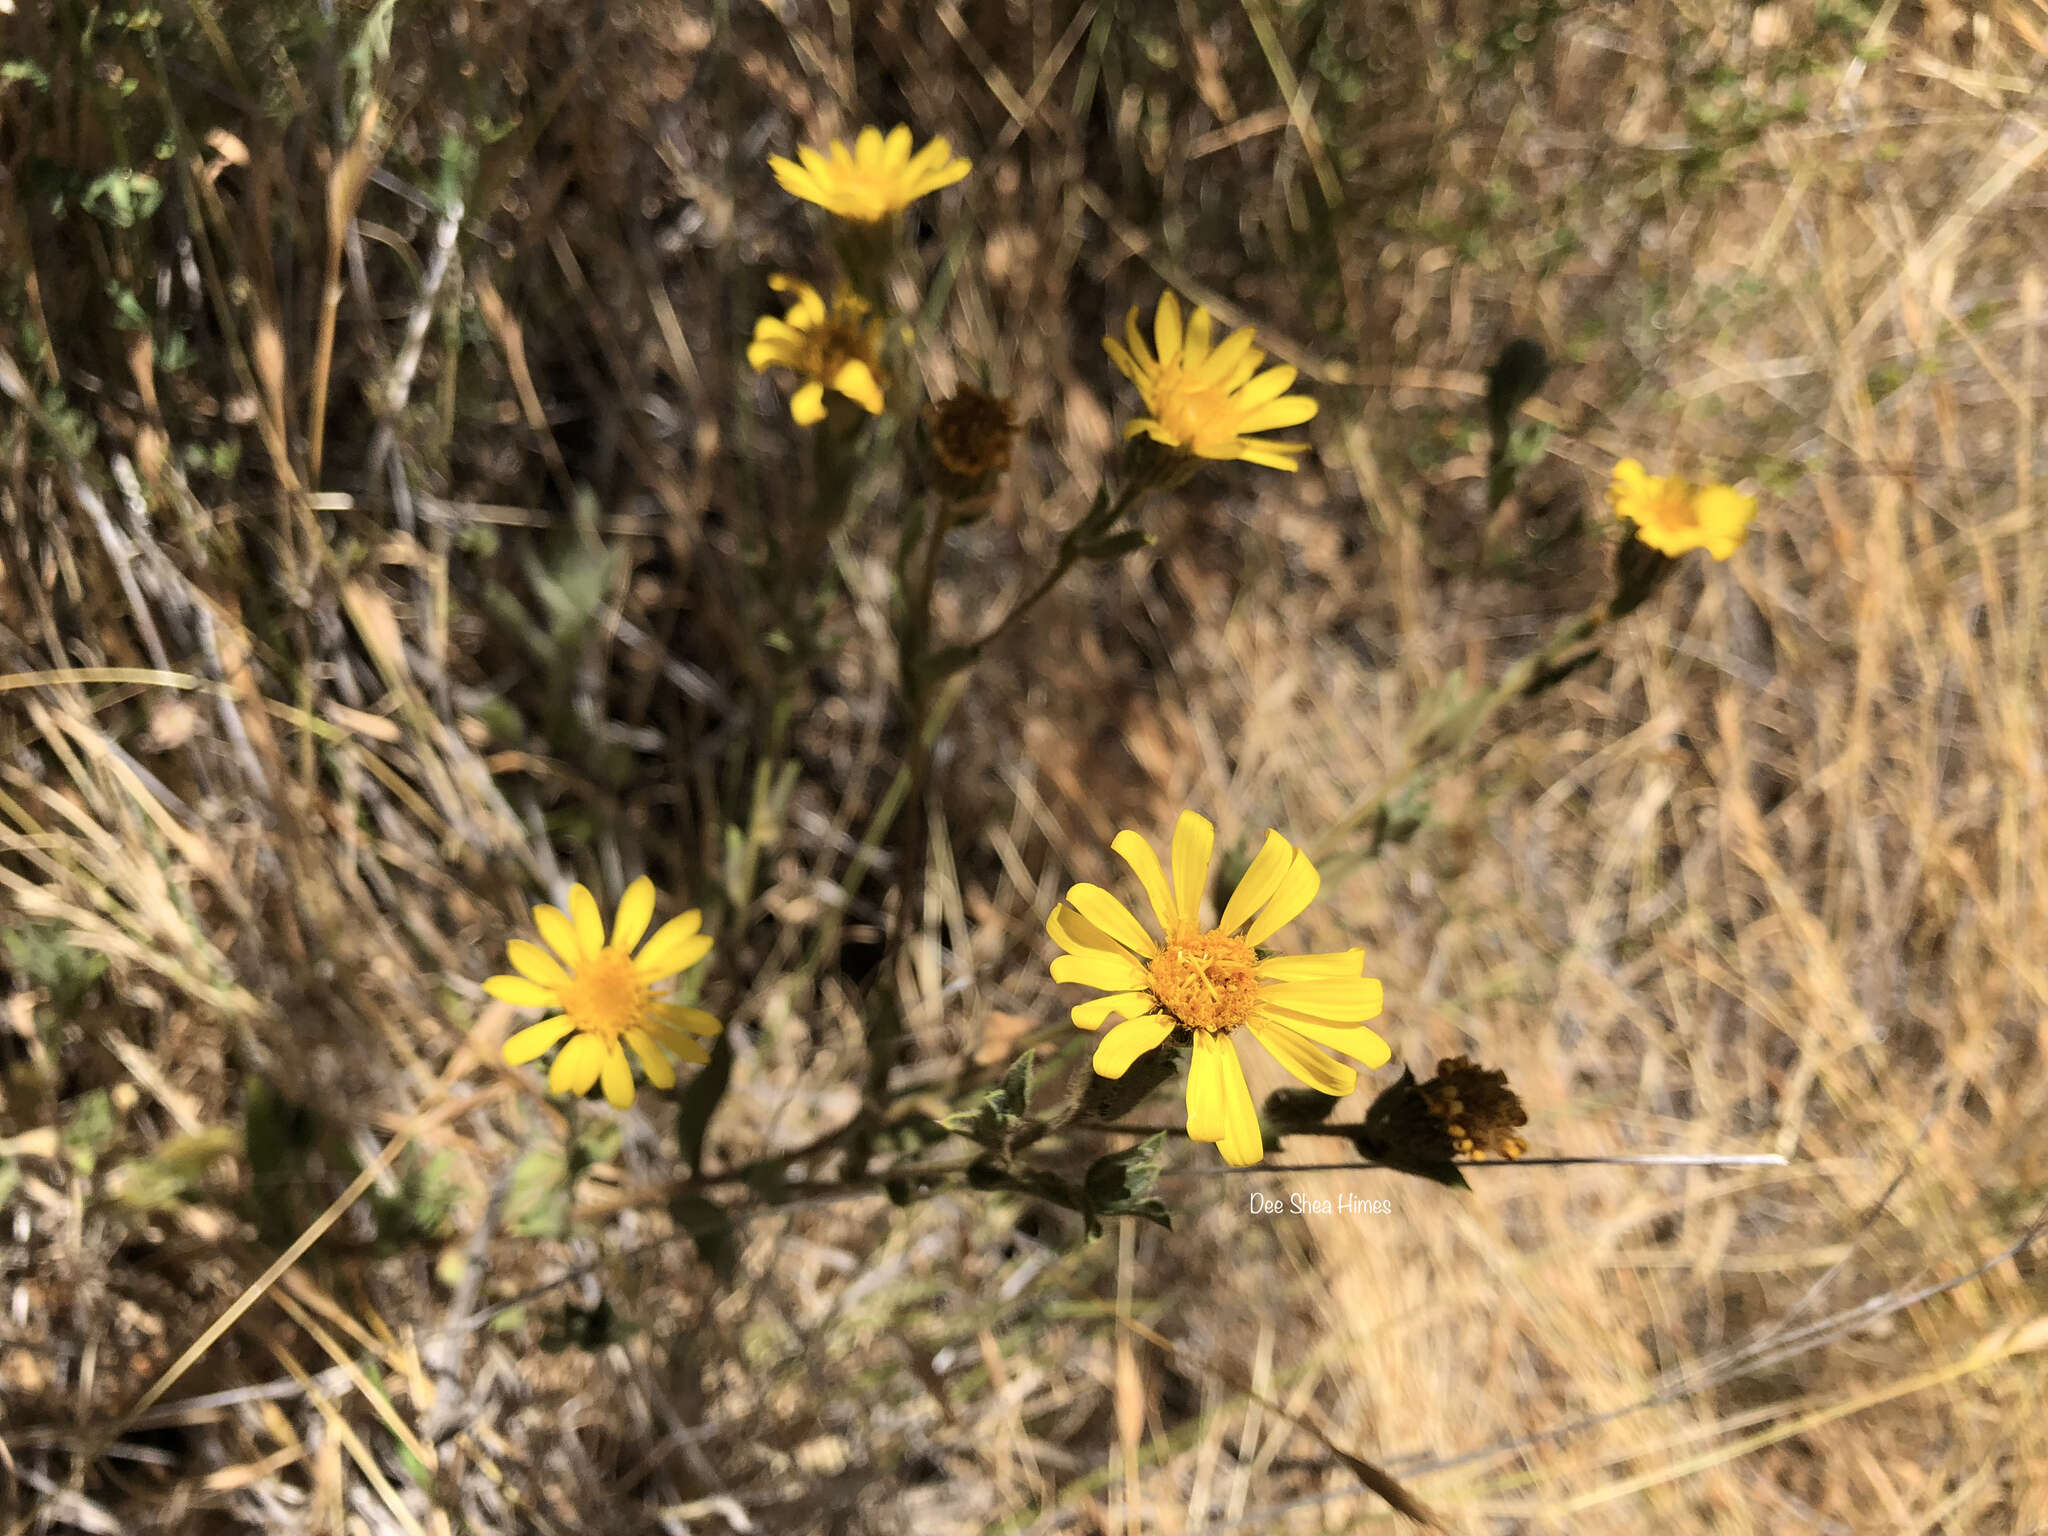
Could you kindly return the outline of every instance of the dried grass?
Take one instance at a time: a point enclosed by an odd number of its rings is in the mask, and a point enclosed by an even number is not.
[[[2048,541],[2037,513],[2047,17],[2038,4],[1714,7],[1086,5],[939,4],[934,8],[520,9],[398,20],[388,56],[352,52],[366,21],[195,4],[166,71],[125,40],[83,58],[63,18],[24,5],[8,45],[51,79],[4,86],[0,471],[0,929],[33,938],[0,993],[0,1511],[16,1530],[1337,1530],[1395,1521],[1338,1452],[1385,1465],[1457,1529],[2048,1531],[2039,1222],[2044,1200],[2041,626]],[[1224,833],[1324,827],[1400,770],[1404,723],[1454,672],[1495,677],[1598,588],[1598,487],[1617,453],[1763,477],[1766,510],[1736,561],[1687,569],[1583,672],[1509,713],[1480,756],[1432,787],[1429,824],[1325,898],[1317,936],[1366,943],[1408,1061],[1470,1049],[1511,1072],[1538,1151],[1778,1150],[1782,1171],[1495,1170],[1464,1196],[1381,1173],[1258,1176],[1258,1187],[1391,1197],[1383,1218],[1252,1219],[1241,1180],[1180,1184],[1177,1230],[1070,1248],[1045,1212],[958,1195],[897,1215],[877,1197],[807,1202],[750,1221],[722,1286],[668,1216],[671,1109],[649,1096],[580,1184],[576,1237],[523,1216],[522,1162],[590,1129],[497,1062],[509,1016],[474,986],[534,890],[649,872],[680,899],[739,902],[714,985],[739,1058],[707,1162],[803,1143],[851,1112],[882,898],[851,875],[901,742],[888,660],[886,484],[829,554],[848,592],[789,746],[802,767],[785,808],[750,778],[764,665],[746,561],[804,493],[779,401],[739,358],[769,270],[810,270],[813,236],[761,163],[802,138],[900,117],[949,136],[979,163],[929,247],[952,286],[930,384],[985,376],[1029,425],[1009,492],[942,572],[940,618],[966,629],[1086,506],[1121,408],[1095,338],[1166,280],[1266,338],[1324,398],[1316,468],[1294,479],[1211,476],[1153,512],[1154,549],[1061,593],[990,665],[941,745],[925,926],[900,959],[916,1048],[903,1084],[948,1094],[1058,1013],[1037,924],[1066,880],[1104,876],[1109,835],[1201,804]],[[1504,520],[1483,526],[1483,368],[1513,333],[1540,336],[1562,365],[1528,415],[1556,431]],[[118,125],[173,133],[165,214],[132,228],[48,207],[51,167],[82,182],[123,162]],[[255,1106],[302,1141],[285,1176],[256,1177]],[[107,284],[138,294],[155,329],[122,329]],[[432,181],[475,155],[459,210]]]

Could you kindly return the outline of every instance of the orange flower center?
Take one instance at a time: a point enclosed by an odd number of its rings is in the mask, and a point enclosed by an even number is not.
[[[615,1040],[627,1030],[643,1027],[650,1015],[651,990],[641,978],[628,954],[608,946],[576,965],[567,984],[558,989],[563,1011],[577,1029]]]
[[[1185,1026],[1223,1034],[1247,1022],[1258,999],[1257,952],[1243,940],[1215,931],[1170,939],[1149,965],[1150,990],[1165,1011]]]

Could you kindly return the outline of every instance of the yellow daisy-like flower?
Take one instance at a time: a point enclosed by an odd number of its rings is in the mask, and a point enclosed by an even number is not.
[[[1680,477],[1649,476],[1638,461],[1629,458],[1616,464],[1607,498],[1619,516],[1637,525],[1637,539],[1673,559],[1695,548],[1705,548],[1717,562],[1727,560],[1743,542],[1757,509],[1757,499],[1723,484],[1694,485]]]
[[[796,296],[785,317],[763,316],[757,322],[746,358],[756,373],[778,366],[790,368],[806,379],[791,399],[791,415],[799,425],[812,426],[826,417],[825,391],[829,388],[877,415],[883,410],[879,357],[884,335],[882,321],[870,317],[868,304],[843,287],[828,306],[814,286],[782,273],[770,277],[770,288]]]
[[[1293,472],[1308,444],[1252,438],[1251,434],[1298,425],[1317,415],[1317,403],[1307,396],[1286,394],[1298,375],[1293,367],[1281,366],[1259,371],[1266,355],[1253,347],[1254,331],[1247,327],[1212,345],[1212,318],[1206,307],[1197,307],[1184,326],[1177,296],[1167,290],[1159,300],[1152,329],[1156,354],[1145,345],[1135,305],[1127,314],[1125,339],[1105,338],[1104,345],[1116,367],[1135,384],[1149,414],[1132,420],[1125,429],[1126,440],[1141,435],[1205,460],[1240,460]]]
[[[1319,890],[1319,876],[1305,853],[1271,830],[1213,928],[1202,926],[1201,909],[1214,843],[1213,824],[1189,810],[1178,819],[1171,845],[1171,885],[1152,846],[1137,831],[1121,830],[1111,844],[1139,880],[1164,937],[1157,940],[1118,897],[1096,884],[1075,884],[1048,920],[1048,931],[1065,953],[1051,964],[1053,980],[1087,985],[1108,994],[1072,1009],[1075,1025],[1094,1031],[1114,1016],[1124,1019],[1101,1038],[1092,1060],[1098,1075],[1120,1078],[1138,1057],[1162,1044],[1178,1029],[1193,1038],[1187,1089],[1189,1138],[1218,1144],[1225,1161],[1239,1167],[1259,1162],[1264,1152],[1260,1124],[1232,1036],[1246,1031],[1295,1077],[1326,1095],[1347,1096],[1356,1086],[1356,1071],[1318,1048],[1328,1045],[1375,1068],[1388,1062],[1389,1046],[1362,1022],[1380,1014],[1384,994],[1380,981],[1363,976],[1364,951],[1262,958],[1258,947],[1304,911]]]
[[[633,955],[650,923],[656,898],[653,882],[643,877],[628,887],[617,908],[609,943],[596,899],[580,882],[571,886],[568,915],[548,904],[533,908],[534,923],[550,949],[516,939],[507,944],[509,960],[517,974],[493,975],[483,983],[486,994],[515,1006],[554,1009],[554,1015],[513,1034],[503,1045],[504,1061],[515,1067],[532,1061],[566,1038],[547,1075],[550,1092],[583,1095],[601,1081],[606,1100],[623,1110],[635,1100],[634,1080],[624,1047],[630,1045],[649,1081],[661,1089],[673,1088],[676,1078],[665,1051],[694,1064],[710,1059],[697,1037],[715,1036],[723,1026],[708,1011],[664,1002],[657,995],[661,983],[700,962],[712,949],[713,939],[701,933],[701,912],[692,909],[665,924]]]
[[[953,156],[948,141],[936,137],[913,155],[911,129],[900,124],[884,136],[877,127],[864,127],[857,136],[852,150],[835,138],[824,154],[806,146],[797,150],[801,164],[772,155],[767,162],[784,190],[850,222],[872,224],[899,212],[922,196],[958,182],[970,172],[971,163]]]

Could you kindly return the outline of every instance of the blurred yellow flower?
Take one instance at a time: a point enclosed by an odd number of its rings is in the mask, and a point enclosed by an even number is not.
[[[1693,485],[1682,478],[1650,476],[1634,458],[1616,464],[1607,498],[1619,516],[1637,525],[1637,539],[1673,559],[1695,548],[1705,548],[1717,562],[1727,560],[1743,542],[1758,505],[1755,498],[1722,484]]]
[[[801,164],[773,155],[767,161],[783,190],[820,206],[839,218],[858,223],[876,223],[902,210],[918,198],[962,180],[972,168],[969,161],[953,157],[948,141],[936,137],[913,155],[911,129],[900,124],[885,136],[873,125],[860,130],[851,153],[843,142],[833,139],[824,155],[807,146],[797,150]]]
[[[790,368],[806,379],[791,399],[791,414],[798,425],[812,426],[826,417],[825,391],[829,388],[877,415],[883,410],[879,357],[884,335],[882,321],[870,317],[868,304],[842,286],[829,307],[814,287],[784,273],[769,278],[771,289],[794,295],[794,302],[783,318],[760,316],[746,358],[756,373],[777,366]]]
[[[1380,981],[1363,976],[1364,951],[1261,958],[1258,947],[1304,911],[1319,890],[1319,876],[1307,856],[1271,830],[1212,929],[1202,926],[1201,909],[1214,843],[1213,825],[1190,810],[1178,819],[1171,845],[1171,885],[1152,846],[1136,831],[1121,830],[1111,845],[1136,875],[1164,937],[1161,943],[1113,893],[1094,884],[1075,884],[1048,920],[1048,931],[1065,953],[1051,964],[1054,981],[1083,984],[1108,994],[1072,1009],[1075,1025],[1094,1031],[1114,1016],[1124,1019],[1101,1038],[1093,1057],[1095,1072],[1121,1078],[1137,1058],[1183,1030],[1193,1041],[1187,1088],[1189,1138],[1217,1144],[1228,1164],[1257,1164],[1264,1154],[1260,1123],[1232,1036],[1245,1030],[1293,1076],[1320,1092],[1343,1097],[1356,1087],[1356,1071],[1318,1048],[1327,1045],[1376,1068],[1389,1060],[1389,1046],[1362,1022],[1379,1015],[1384,997]]]
[[[1162,295],[1154,317],[1153,338],[1156,354],[1145,345],[1135,305],[1127,315],[1125,339],[1105,338],[1104,345],[1115,365],[1137,388],[1149,414],[1127,424],[1125,438],[1143,435],[1197,457],[1215,460],[1242,460],[1292,472],[1308,444],[1251,438],[1249,434],[1297,425],[1315,417],[1318,403],[1306,396],[1286,394],[1298,375],[1293,367],[1281,366],[1259,371],[1266,355],[1254,348],[1251,327],[1234,332],[1220,344],[1212,345],[1212,317],[1205,307],[1197,307],[1184,326],[1179,300],[1170,290]]]
[[[701,913],[693,909],[661,926],[634,956],[653,914],[656,896],[652,882],[643,877],[628,887],[617,908],[609,943],[595,898],[581,883],[571,885],[568,915],[547,904],[533,909],[534,925],[553,951],[516,939],[506,946],[515,974],[490,976],[482,985],[489,996],[516,1006],[556,1010],[553,1016],[518,1031],[505,1042],[502,1056],[512,1066],[525,1065],[566,1039],[548,1074],[549,1091],[582,1096],[600,1081],[607,1101],[622,1109],[634,1101],[634,1081],[624,1048],[630,1045],[649,1081],[662,1090],[674,1087],[675,1075],[664,1051],[698,1065],[710,1059],[696,1037],[715,1036],[723,1026],[708,1012],[659,1000],[658,985],[701,961],[712,949],[713,939],[700,933]]]

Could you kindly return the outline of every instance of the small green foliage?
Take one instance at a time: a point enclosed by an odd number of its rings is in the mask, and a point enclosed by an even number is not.
[[[522,1155],[512,1169],[503,1209],[505,1229],[519,1236],[555,1238],[566,1237],[570,1228],[571,1195],[566,1157],[558,1146],[539,1146]]]
[[[444,1238],[449,1235],[451,1220],[466,1188],[456,1174],[462,1162],[455,1152],[444,1149],[424,1158],[408,1156],[402,1160],[398,1176],[398,1189],[389,1196],[373,1191],[367,1202],[376,1217],[379,1240],[387,1246],[414,1240]]]
[[[16,927],[0,933],[0,944],[12,969],[33,986],[48,993],[50,1011],[57,1019],[68,1019],[76,1013],[95,984],[107,971],[105,956],[79,948],[70,943],[69,932],[61,923]]]
[[[164,188],[160,179],[151,173],[127,169],[107,171],[86,184],[79,202],[85,210],[113,227],[127,229],[153,216],[163,202]]]
[[[171,1138],[148,1157],[125,1162],[110,1172],[106,1192],[118,1203],[140,1213],[168,1212],[197,1193],[210,1169],[222,1158],[234,1157],[242,1150],[242,1138],[233,1126],[217,1126]]]
[[[1007,1148],[1029,1110],[1035,1059],[1034,1053],[1027,1051],[1013,1062],[996,1088],[989,1092],[979,1106],[945,1117],[941,1122],[949,1129],[989,1148]]]
[[[118,1138],[120,1131],[110,1094],[105,1089],[93,1089],[72,1101],[61,1131],[62,1145],[67,1159],[80,1174],[89,1175]]]
[[[1135,1146],[1097,1159],[1087,1170],[1082,1187],[1087,1206],[1082,1212],[1091,1237],[1101,1232],[1101,1216],[1132,1215],[1170,1229],[1172,1224],[1168,1208],[1151,1194],[1158,1180],[1166,1136],[1162,1131]]]

